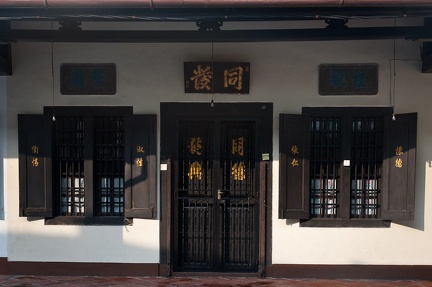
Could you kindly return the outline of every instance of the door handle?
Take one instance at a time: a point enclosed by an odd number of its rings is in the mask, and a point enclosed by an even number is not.
[[[225,194],[225,192],[220,190],[219,188],[217,191],[217,195],[218,201],[220,208],[224,208],[221,206],[225,205],[225,199],[222,199],[222,198]]]
[[[221,200],[223,195],[224,195],[224,192],[219,189],[217,191],[217,196],[218,200]]]

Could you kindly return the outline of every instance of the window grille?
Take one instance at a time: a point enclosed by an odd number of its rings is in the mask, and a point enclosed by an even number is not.
[[[95,117],[95,150],[94,169],[95,191],[95,215],[100,216],[122,216],[124,212],[124,167],[125,163],[124,150],[125,143],[124,134],[124,122],[123,117]]]
[[[304,107],[301,115],[280,114],[280,183],[279,205],[280,209],[279,218],[300,219],[301,227],[389,227],[392,220],[414,220],[415,164],[417,121],[417,113],[398,115],[396,121],[391,121],[392,113],[391,108],[329,107],[322,108]]]
[[[379,218],[380,181],[382,169],[383,139],[382,118],[366,118],[362,117],[353,119],[352,124],[351,154],[352,158],[351,167],[351,218]]]
[[[55,134],[56,148],[56,156],[55,165],[57,166],[55,180],[57,186],[60,186],[60,214],[66,216],[84,216],[85,212],[85,195],[84,168],[84,122],[82,117],[57,117]]]
[[[311,120],[311,153],[310,158],[311,180],[311,216],[321,218],[333,218],[338,216],[339,204],[339,177],[341,145],[341,126],[340,119],[335,117],[313,117]]]
[[[95,117],[94,130],[90,134],[87,130],[87,135],[91,136],[92,140],[84,138],[85,128],[89,129],[92,125],[84,121],[84,117],[71,117],[61,116],[56,122],[55,136],[56,156],[56,186],[60,186],[60,207],[59,213],[63,216],[86,216],[85,209],[86,193],[95,191],[93,195],[89,194],[86,196],[93,196],[94,208],[94,216],[122,216],[124,212],[124,174],[125,156],[124,122],[123,117]],[[84,147],[93,141],[94,146],[91,158],[84,158]],[[85,186],[85,175],[93,177],[93,187]],[[93,173],[84,168],[86,160],[93,161]]]

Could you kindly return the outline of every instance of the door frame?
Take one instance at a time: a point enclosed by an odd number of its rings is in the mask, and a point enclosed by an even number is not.
[[[177,130],[173,129],[180,118],[195,116],[212,116],[219,117],[224,116],[234,119],[238,118],[240,120],[251,119],[257,121],[258,153],[262,155],[259,164],[260,171],[259,184],[261,190],[265,195],[260,197],[259,216],[259,222],[258,271],[256,275],[263,277],[265,276],[265,267],[271,264],[271,219],[272,193],[271,189],[272,177],[272,148],[273,126],[273,103],[217,103],[212,106],[208,103],[160,103],[160,110],[161,117],[160,158],[160,256],[159,275],[164,276],[171,276],[173,272],[173,226],[172,221],[174,218],[172,202],[172,187],[173,169],[171,168],[173,156],[178,143],[174,141]]]

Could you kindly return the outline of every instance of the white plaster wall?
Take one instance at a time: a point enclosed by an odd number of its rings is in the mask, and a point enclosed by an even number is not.
[[[6,77],[0,77],[0,159],[1,157],[0,166],[0,257],[7,257],[7,224],[5,216],[6,214],[6,209],[5,204],[6,200],[5,187],[5,180],[6,180],[4,164],[5,164],[6,152],[6,146],[7,142],[6,139],[7,125],[6,100],[7,96],[6,81]]]
[[[432,74],[421,74],[421,62],[419,58],[419,42],[397,41],[395,98],[395,113],[419,112],[418,125],[416,179],[416,207],[415,220],[411,222],[393,222],[391,228],[300,228],[298,221],[277,219],[278,194],[273,192],[273,264],[348,264],[432,265],[432,248],[430,241],[432,234],[430,217],[432,208],[431,201],[431,191],[432,168],[431,161],[432,151],[430,143],[432,139],[430,124],[432,117],[431,111],[432,103],[428,90],[431,86]],[[358,97],[322,97],[317,100],[316,92],[310,91],[309,95],[315,99],[309,99],[313,106],[348,105],[370,105],[374,106],[385,105],[391,102],[393,62],[388,60],[392,57],[391,42],[384,42],[378,41],[369,47],[363,43],[355,43],[350,47],[344,46],[336,48],[338,52],[331,56],[326,54],[321,45],[321,56],[324,62],[338,62],[334,55],[343,61],[360,62],[367,61],[379,63],[380,74],[379,79],[379,95],[368,98],[372,101],[368,103]],[[275,154],[274,176],[273,186],[277,188],[278,180],[278,171],[277,154]],[[364,60],[359,60],[361,55],[348,56],[353,50],[363,51]],[[279,112],[284,112],[285,108],[277,105],[275,115]],[[312,89],[316,89],[316,84],[317,79],[313,79]],[[275,138],[274,150],[278,150],[278,143]],[[275,135],[279,129],[275,126]],[[382,57],[382,61],[376,60]]]
[[[432,224],[429,219],[432,209],[432,169],[430,165],[432,155],[430,123],[432,119],[430,90],[432,83],[432,74],[421,74],[420,50],[421,42],[396,41],[396,112],[419,112],[416,190],[416,220],[412,222],[392,223],[391,228],[300,228],[298,222],[278,219],[278,113],[301,113],[302,106],[391,106],[393,43],[391,39],[369,41],[329,42],[213,43],[213,61],[243,61],[251,63],[250,95],[214,95],[215,102],[274,102],[273,175],[273,201],[272,256],[274,264],[432,264]],[[13,47],[14,76],[8,79],[8,145],[6,167],[8,179],[6,183],[8,214],[8,258],[12,261],[138,262],[159,262],[159,220],[134,220],[134,226],[127,227],[65,226],[45,226],[43,220],[32,221],[18,217],[18,176],[17,113],[42,113],[43,106],[51,106],[53,102],[51,70],[51,56],[54,62],[54,105],[85,105],[134,106],[134,113],[156,113],[160,122],[159,102],[210,102],[211,95],[185,94],[183,83],[183,62],[194,61],[210,61],[212,57],[212,44],[101,44],[79,43],[25,43],[15,43]],[[318,96],[318,65],[323,63],[379,63],[379,94],[375,96]],[[59,93],[59,68],[61,63],[115,63],[117,67],[117,94],[113,96],[64,96]]]

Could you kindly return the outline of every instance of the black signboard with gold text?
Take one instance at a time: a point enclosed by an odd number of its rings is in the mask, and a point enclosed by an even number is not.
[[[184,69],[185,93],[226,93],[245,94],[249,93],[250,73],[250,63],[242,62],[184,62]]]

